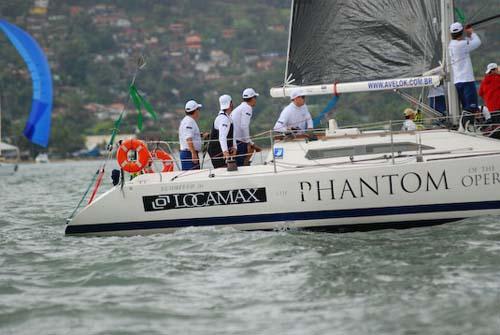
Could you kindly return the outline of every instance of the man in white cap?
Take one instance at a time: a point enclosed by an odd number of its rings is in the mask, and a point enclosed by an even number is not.
[[[200,131],[196,122],[200,116],[200,108],[203,106],[194,100],[189,100],[185,105],[185,111],[186,115],[182,120],[179,127],[180,157],[182,170],[191,170],[200,168],[199,163],[198,153],[201,149],[201,144],[202,144]]]
[[[485,76],[480,86],[479,94],[483,99],[490,113],[497,119],[499,117],[494,114],[496,113],[500,113],[500,72],[496,63],[490,63],[487,67]],[[482,113],[485,117],[486,121],[488,121],[488,117]]]
[[[478,109],[478,98],[476,90],[475,81],[470,53],[481,45],[481,41],[477,34],[473,32],[472,27],[465,27],[465,37],[464,34],[464,28],[461,23],[455,22],[450,26],[450,30],[452,39],[449,44],[448,50],[452,67],[454,84],[455,84],[458,94],[462,109],[471,112],[476,112]]]
[[[232,98],[226,94],[219,97],[220,110],[214,122],[210,135],[210,142],[208,148],[208,152],[211,158],[212,164],[214,168],[226,167],[227,166],[226,162],[230,157],[236,153],[236,147],[235,142],[233,139],[233,124],[230,116],[233,109],[233,105]]]
[[[305,94],[303,90],[299,89],[294,89],[291,93],[290,97],[291,103],[283,109],[273,129],[274,131],[286,132],[290,130],[297,134],[301,134],[307,129],[312,129],[313,125],[312,118],[305,103]]]
[[[253,113],[253,109],[256,105],[259,94],[252,88],[246,88],[242,94],[243,102],[232,111],[231,118],[233,122],[234,130],[234,137],[236,141],[237,149],[237,155],[235,159],[238,166],[248,165],[250,164],[249,160],[254,151],[260,152],[262,149],[253,142],[250,136],[250,124]]]

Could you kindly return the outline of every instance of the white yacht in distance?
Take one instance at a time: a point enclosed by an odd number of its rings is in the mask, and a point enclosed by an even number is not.
[[[39,163],[44,164],[49,163],[48,153],[40,153],[36,156],[35,161],[37,163]]]
[[[389,121],[374,130],[360,127],[338,128],[334,120],[330,120],[328,128],[315,131],[313,136],[269,134],[272,149],[262,165],[240,167],[236,170],[226,168],[146,173],[120,183],[94,199],[104,172],[103,164],[87,205],[69,217],[65,233],[71,235],[126,235],[167,232],[190,226],[232,227],[243,230],[304,229],[341,232],[424,226],[455,221],[478,215],[500,214],[500,141],[469,131],[469,127],[400,131],[401,126]],[[448,27],[453,17],[452,0],[403,1],[382,3],[374,0],[293,0],[288,58],[284,87],[270,90],[272,96],[287,96],[292,88],[300,87],[310,95],[413,88],[443,84],[448,88],[450,122],[457,126],[460,113],[451,88],[448,57],[442,46],[448,43]],[[144,156],[146,144],[138,142],[136,151]],[[360,10],[369,3],[371,10]],[[335,83],[344,78],[348,83]],[[433,113],[432,109],[425,107],[426,112]]]

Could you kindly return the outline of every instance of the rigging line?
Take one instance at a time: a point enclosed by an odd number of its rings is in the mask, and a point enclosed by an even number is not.
[[[423,112],[424,111],[428,113],[437,117],[441,117],[442,116],[440,113],[436,111],[426,104],[410,95],[395,88],[394,92],[396,93],[408,101],[409,101],[417,105],[417,107],[421,107]]]
[[[87,188],[76,207],[74,209],[70,216],[67,218],[67,222],[72,219],[77,211],[80,207],[86,197],[98,175],[99,175],[100,169],[98,169],[94,175]]]
[[[74,211],[69,218],[72,218],[80,206],[89,191],[91,186],[102,171],[101,180],[104,174],[105,167],[111,158],[114,145],[111,143],[114,139],[113,134],[116,134],[118,131],[118,129],[113,129],[113,133],[110,138],[107,148],[108,152],[107,158],[102,163],[101,167],[93,177],[89,187],[80,201]],[[137,60],[136,65],[131,83],[129,86],[134,84],[136,80],[137,76],[139,72],[146,64],[145,60],[143,55],[141,54]],[[126,103],[123,108],[120,114],[119,118],[125,115],[126,111],[126,105],[130,100],[130,94],[127,97]],[[100,185],[100,181],[98,186],[96,183],[96,188],[94,193],[97,192],[97,189]]]
[[[476,11],[469,17],[468,21],[470,22],[474,20],[479,14],[480,13],[490,4],[486,3]]]

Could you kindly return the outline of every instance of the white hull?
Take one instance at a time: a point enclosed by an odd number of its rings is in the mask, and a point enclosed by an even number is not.
[[[456,154],[433,152],[422,163],[410,155],[391,160],[375,160],[364,163],[350,163],[323,166],[299,164],[306,159],[293,151],[297,143],[282,143],[283,148],[297,165],[293,166],[279,165],[275,171],[273,164],[241,168],[236,172],[229,172],[224,169],[142,175],[121,188],[117,186],[102,195],[70,221],[66,229],[66,234],[115,235],[128,235],[167,232],[190,226],[207,226],[230,227],[242,230],[261,230],[299,228],[340,231],[366,230],[386,228],[402,228],[442,223],[482,215],[500,215],[500,157],[498,141],[442,131],[438,133],[428,132],[429,141],[446,145],[450,151],[461,146],[456,140],[463,139],[465,144],[480,146],[483,150],[476,152],[472,149]],[[329,141],[319,141],[299,145],[311,149],[330,146]],[[364,141],[361,139],[335,139],[337,145],[342,146],[350,141]],[[399,140],[415,139],[415,134],[402,134]],[[484,149],[498,150],[488,153]]]
[[[49,159],[47,154],[44,153],[39,153],[35,159],[35,162],[39,164],[44,164],[49,163]]]

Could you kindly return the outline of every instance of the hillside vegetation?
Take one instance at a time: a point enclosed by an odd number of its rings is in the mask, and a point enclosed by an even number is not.
[[[47,8],[37,8],[33,0],[18,0],[0,3],[0,17],[18,25],[34,35],[46,52],[53,72],[55,91],[55,99],[50,150],[63,155],[83,147],[84,136],[92,134],[108,134],[118,113],[127,101],[128,86],[134,72],[137,56],[144,55],[148,65],[138,73],[136,84],[160,115],[159,121],[146,118],[143,136],[167,139],[176,138],[178,122],[183,115],[184,101],[194,98],[204,105],[200,128],[208,130],[218,110],[217,99],[220,94],[229,93],[237,102],[244,87],[252,87],[261,93],[252,125],[254,133],[270,128],[287,100],[269,98],[269,88],[282,83],[285,65],[290,7],[290,0],[225,1],[221,0],[121,0],[117,1],[77,0],[50,0]],[[21,135],[30,108],[31,96],[31,82],[24,64],[5,37],[0,35],[0,89],[3,111],[2,135],[26,149],[31,147]],[[406,103],[392,93],[345,95],[340,100],[335,116],[342,124],[398,118]],[[475,74],[481,74],[486,64],[498,60],[499,41],[498,37],[499,23],[494,23],[479,30],[485,45],[474,55]],[[470,18],[477,19],[491,15],[491,9],[499,6],[495,0],[456,1]],[[128,103],[128,116],[122,125],[121,133],[136,132],[136,113]],[[330,97],[317,97],[308,100],[313,114],[318,114],[327,103]]]

